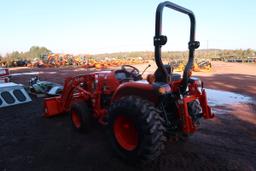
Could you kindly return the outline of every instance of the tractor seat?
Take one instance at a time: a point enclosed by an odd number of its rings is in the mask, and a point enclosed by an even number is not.
[[[171,65],[164,65],[164,66],[166,69],[169,75],[171,75],[170,78],[171,76],[170,80],[175,81],[179,80],[181,79],[181,75],[177,73],[172,73],[173,68],[172,67]],[[156,82],[165,82],[165,80],[159,68],[154,72],[156,73],[154,73],[156,80]]]
[[[176,73],[172,73],[171,78],[172,81],[176,81],[181,79],[181,75]]]
[[[175,81],[180,80],[181,79],[181,75],[177,73],[172,73],[170,77],[170,80]],[[165,81],[162,75],[161,75],[157,73],[156,75],[155,73],[156,78],[156,82],[165,82]]]
[[[169,84],[162,82],[154,82],[152,85],[153,87],[158,88],[162,87],[169,86]]]
[[[153,88],[156,90],[158,90],[158,92],[163,93],[165,94],[166,93],[171,93],[171,88],[169,84],[161,82],[156,82],[152,84]],[[160,89],[162,89],[162,91],[160,92]]]

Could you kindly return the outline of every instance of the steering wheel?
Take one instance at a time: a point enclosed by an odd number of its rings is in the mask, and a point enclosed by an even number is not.
[[[134,66],[128,65],[122,65],[121,69],[128,73],[136,78],[140,75],[139,73],[139,69],[135,68]]]

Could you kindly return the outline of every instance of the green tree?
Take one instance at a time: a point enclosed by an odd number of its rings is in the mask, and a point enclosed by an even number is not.
[[[25,56],[29,59],[39,58],[39,59],[43,58],[41,57],[49,54],[50,52],[51,54],[51,51],[44,47],[32,46],[28,52],[24,53],[24,57]]]

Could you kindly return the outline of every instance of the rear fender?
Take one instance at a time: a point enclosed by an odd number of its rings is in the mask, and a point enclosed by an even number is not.
[[[128,96],[137,96],[142,98],[143,99],[150,101],[155,104],[158,103],[159,99],[159,94],[156,88],[151,85],[151,84],[136,82],[127,82],[129,83],[125,83],[119,86],[113,95],[111,101],[111,103],[118,100],[123,97]]]

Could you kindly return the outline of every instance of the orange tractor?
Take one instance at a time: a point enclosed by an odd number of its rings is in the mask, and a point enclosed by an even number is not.
[[[177,137],[193,134],[199,126],[200,119],[210,119],[214,117],[208,104],[205,90],[201,81],[196,78],[190,77],[194,58],[194,50],[199,47],[199,42],[195,40],[195,18],[193,12],[187,9],[170,2],[163,2],[158,5],[156,12],[155,34],[154,38],[155,54],[155,60],[158,67],[154,74],[147,75],[147,80],[142,80],[142,75],[137,68],[129,65],[123,65],[120,69],[108,71],[103,71],[87,73],[66,79],[63,91],[60,96],[45,99],[44,104],[45,111],[44,116],[49,117],[66,113],[71,115],[71,120],[75,129],[81,132],[85,132],[89,130],[92,118],[96,119],[101,124],[106,127],[114,150],[123,158],[133,161],[139,161],[144,162],[153,160],[160,155],[166,144],[167,139],[171,137]],[[188,15],[191,21],[190,32],[190,39],[188,44],[189,52],[189,59],[182,76],[172,73],[171,65],[163,65],[161,58],[161,47],[167,43],[167,36],[162,35],[162,14],[164,7],[169,8]]]

